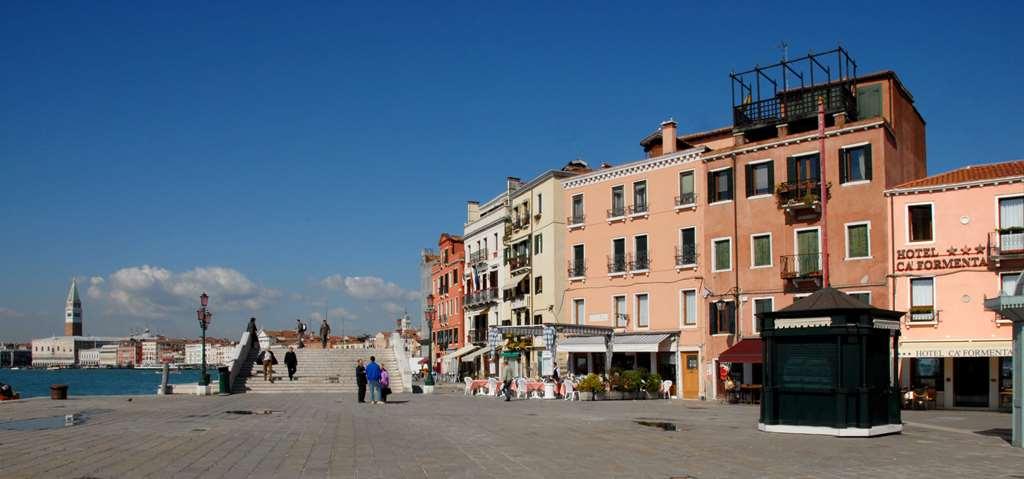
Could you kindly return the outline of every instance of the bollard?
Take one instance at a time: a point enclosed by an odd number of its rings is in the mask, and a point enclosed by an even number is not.
[[[168,394],[169,369],[169,365],[165,363],[162,368],[162,372],[161,381],[160,387],[158,391],[158,395],[163,395]]]
[[[50,388],[50,396],[52,400],[66,400],[68,392],[68,384],[53,384]]]

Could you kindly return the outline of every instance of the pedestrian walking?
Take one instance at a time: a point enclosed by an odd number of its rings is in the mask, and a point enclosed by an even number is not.
[[[303,338],[307,328],[305,324],[300,320],[302,319],[297,319],[296,331],[298,339],[298,348],[304,348]]]
[[[513,377],[512,370],[509,364],[507,359],[504,359],[502,367],[502,380],[503,384],[502,388],[502,392],[505,396],[505,401],[510,401],[511,397],[511,385],[514,378]]]
[[[284,360],[287,368],[289,381],[293,381],[295,373],[297,369],[297,357],[294,350],[294,347],[289,347],[289,351],[285,355]]]
[[[264,379],[266,381],[274,382],[272,366],[278,364],[278,362],[272,350],[267,349],[260,353],[258,358],[260,363],[263,365]]]
[[[325,318],[320,326],[319,333],[323,349],[327,349],[327,345],[331,330],[330,326]]]
[[[363,360],[359,359],[357,362],[356,371],[356,376],[358,391],[358,403],[365,403],[365,399],[367,384],[366,370],[363,364]]]
[[[387,403],[387,396],[391,393],[390,384],[390,376],[386,368],[381,367],[381,376],[380,380],[381,390],[381,399],[383,403]]]
[[[249,339],[249,343],[250,347],[256,347],[258,344],[257,330],[256,321],[256,317],[251,317],[247,327],[247,331],[250,335]]]
[[[380,382],[381,374],[381,369],[379,364],[375,362],[375,356],[371,356],[370,361],[366,366],[366,376],[370,394],[370,399],[373,404],[380,404],[381,386]]]

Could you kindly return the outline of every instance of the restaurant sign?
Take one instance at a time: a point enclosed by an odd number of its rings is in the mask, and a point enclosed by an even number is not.
[[[985,252],[985,247],[981,245],[974,246],[951,247],[942,252],[933,247],[900,249],[896,251],[896,272],[917,271],[923,271],[987,267]]]

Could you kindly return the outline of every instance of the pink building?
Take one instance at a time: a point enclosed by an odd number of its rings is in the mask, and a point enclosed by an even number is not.
[[[992,409],[1009,407],[1011,382],[1011,323],[984,309],[983,300],[1013,289],[1018,274],[1024,267],[1024,161],[970,166],[906,183],[886,191],[892,224],[889,269],[892,276],[889,292],[894,309],[906,311],[900,348],[902,382],[905,387],[917,389],[934,389],[937,407],[983,407]]]

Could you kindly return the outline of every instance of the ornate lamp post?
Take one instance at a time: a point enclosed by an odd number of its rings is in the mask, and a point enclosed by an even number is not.
[[[200,297],[201,306],[197,311],[197,316],[202,332],[202,341],[201,345],[202,357],[202,371],[199,385],[206,386],[210,384],[210,378],[207,372],[206,353],[206,345],[205,343],[207,327],[212,320],[212,313],[207,308],[209,296],[204,291]]]
[[[435,311],[433,304],[434,297],[432,293],[427,296],[427,304],[424,309],[425,320],[426,320],[428,327],[428,334],[427,338],[428,352],[427,356],[428,362],[428,369],[426,377],[424,379],[424,386],[433,386],[434,382],[432,374],[432,366],[433,358],[432,354],[433,336],[432,331],[433,315]]]

